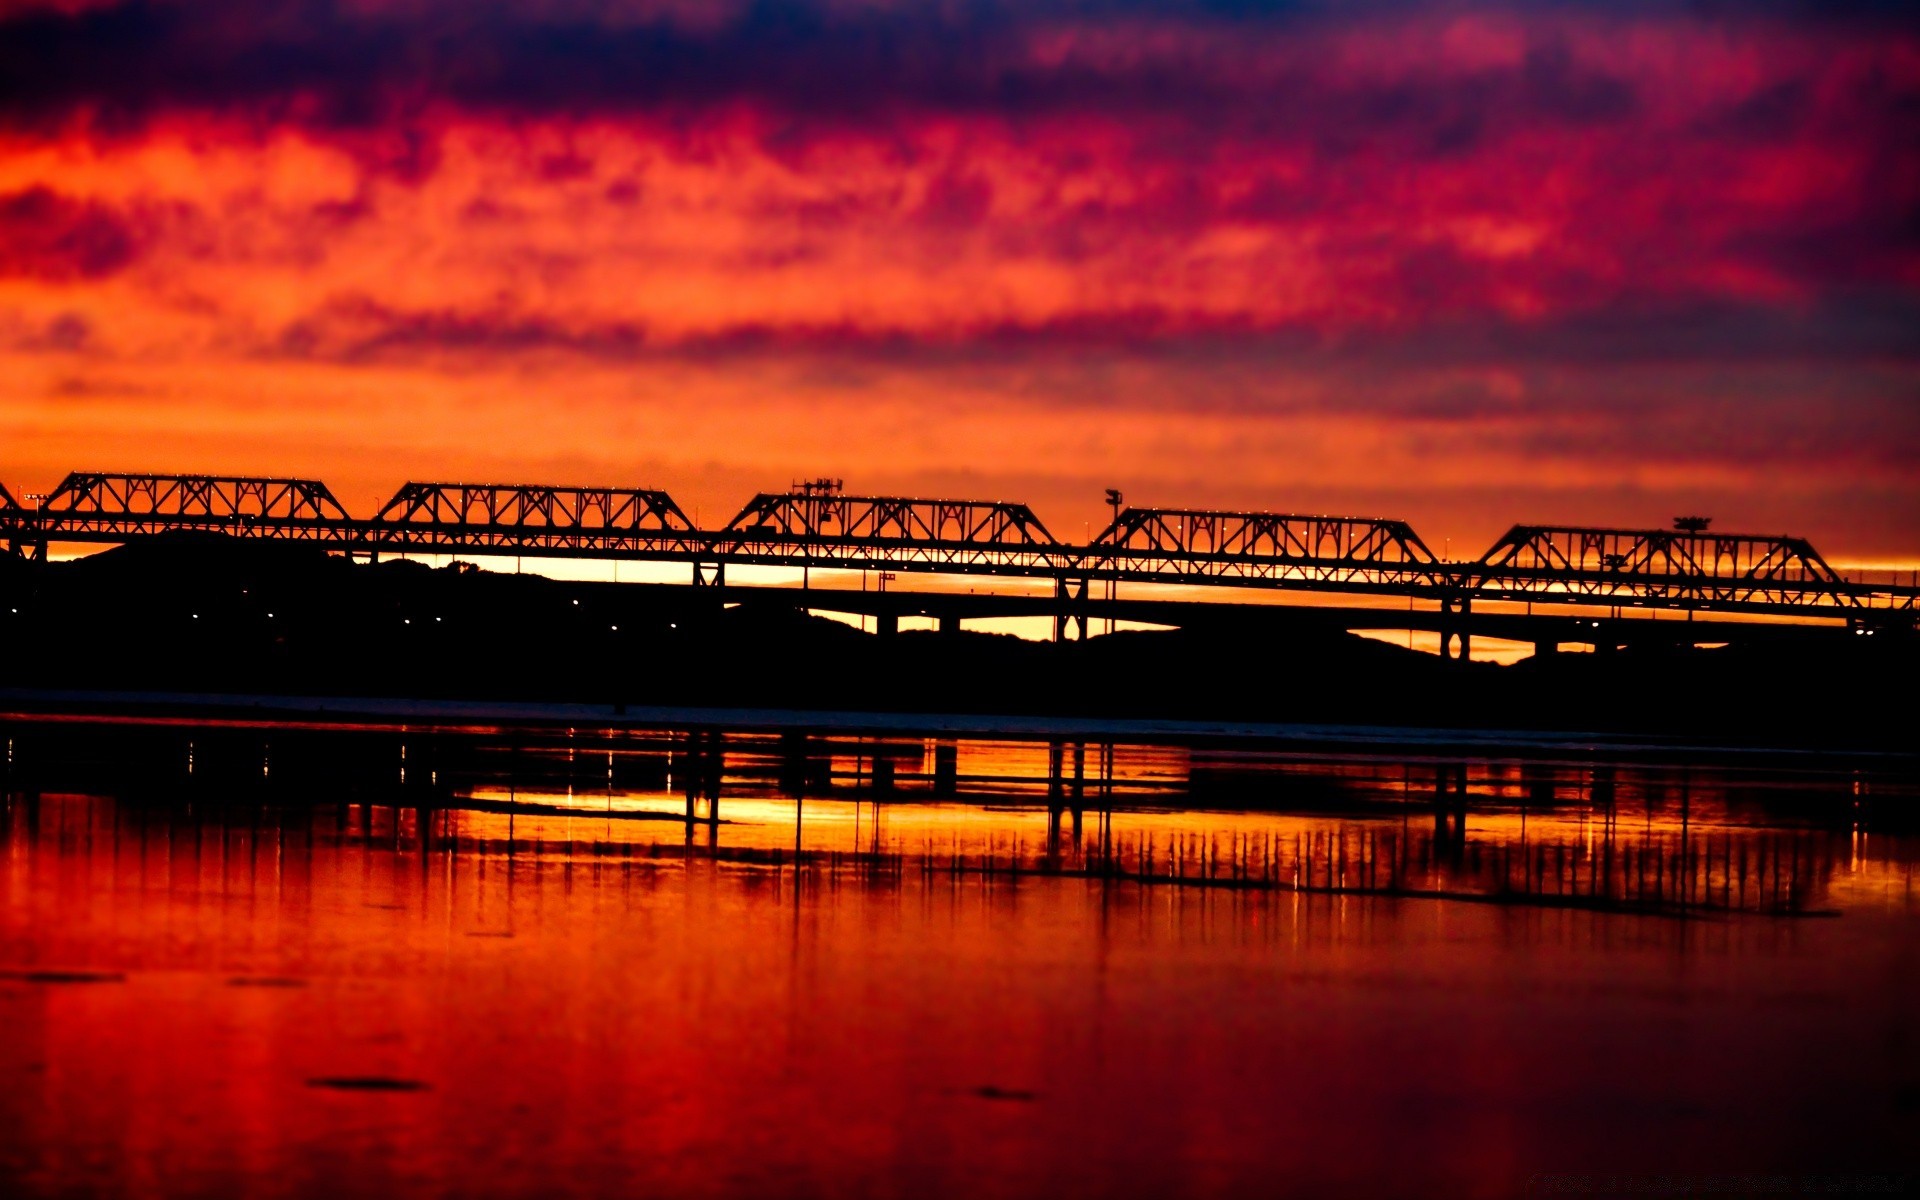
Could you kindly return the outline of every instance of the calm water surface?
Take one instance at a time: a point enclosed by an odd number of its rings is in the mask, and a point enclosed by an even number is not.
[[[1920,939],[1911,763],[1534,750],[1521,758],[724,736],[291,731],[11,729],[0,872],[0,1190],[19,1195],[1161,1195],[1496,1196],[1544,1194],[1548,1178],[1765,1173],[1776,1179],[1898,1177],[1920,1147]]]

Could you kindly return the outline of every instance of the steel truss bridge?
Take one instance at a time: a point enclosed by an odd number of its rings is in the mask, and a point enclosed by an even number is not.
[[[821,482],[756,496],[720,528],[701,529],[667,493],[659,490],[409,482],[371,517],[354,517],[319,480],[236,476],[75,473],[49,493],[18,500],[0,486],[0,543],[21,557],[42,558],[49,543],[125,543],[182,531],[312,542],[350,554],[433,553],[577,558],[687,563],[694,585],[725,585],[728,566],[1051,579],[1057,630],[1106,604],[1120,583],[1323,593],[1429,602],[1440,612],[1444,646],[1449,615],[1464,619],[1477,604],[1667,610],[1840,622],[1857,629],[1914,629],[1920,587],[1846,580],[1804,538],[1707,532],[1701,521],[1677,521],[1672,531],[1518,525],[1472,561],[1444,561],[1402,520],[1261,512],[1115,506],[1112,524],[1084,544],[1062,542],[1027,505],[1007,502],[847,495]]]

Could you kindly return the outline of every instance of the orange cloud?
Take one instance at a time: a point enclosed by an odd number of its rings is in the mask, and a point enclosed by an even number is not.
[[[1108,484],[1162,501],[1399,512],[1436,536],[1486,537],[1514,518],[1663,522],[1677,506],[1816,535],[1843,553],[1897,553],[1920,543],[1920,419],[1915,410],[1920,161],[1907,115],[1920,99],[1920,37],[1898,20],[1697,19],[1654,3],[1624,15],[1504,6],[1228,21],[1155,6],[964,8],[940,17],[913,6],[746,8],[484,6],[465,24],[426,0],[404,5],[311,6],[300,20],[253,6],[92,5],[0,8],[0,62],[21,84],[0,111],[0,472],[26,487],[74,466],[307,472],[371,500],[411,474],[656,482],[710,507],[823,470],[880,490],[1013,492],[1090,521]]]

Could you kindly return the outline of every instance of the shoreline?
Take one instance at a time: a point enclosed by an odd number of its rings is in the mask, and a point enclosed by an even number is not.
[[[1911,760],[1920,753],[1882,748],[1738,743],[1644,733],[1313,723],[1051,716],[979,713],[887,712],[850,709],[635,705],[166,691],[0,688],[0,721],[252,727],[311,725],[349,729],[455,731],[517,726],[671,731],[710,729],[850,736],[914,736],[1177,743],[1220,742],[1267,746],[1427,749],[1437,752],[1505,750],[1599,754],[1666,754]]]

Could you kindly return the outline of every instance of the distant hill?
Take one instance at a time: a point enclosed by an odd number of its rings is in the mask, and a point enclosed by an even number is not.
[[[888,711],[1167,717],[1464,727],[1635,730],[1776,743],[1827,742],[1908,747],[1912,736],[1906,695],[1918,657],[1911,642],[1838,643],[1827,649],[1627,651],[1603,658],[1572,653],[1505,666],[1453,662],[1343,632],[1184,630],[1122,633],[1048,644],[988,633],[911,631],[884,638],[797,609],[797,595],[774,593],[725,609],[697,588],[579,583],[401,561],[359,564],[300,543],[235,541],[214,535],[175,535],[45,566],[0,560],[6,654],[0,661],[0,687],[204,691]]]

